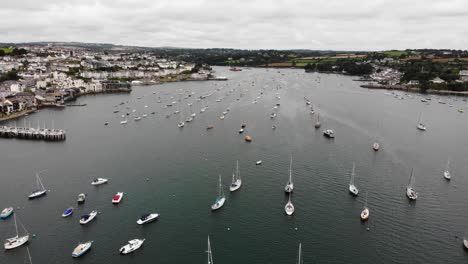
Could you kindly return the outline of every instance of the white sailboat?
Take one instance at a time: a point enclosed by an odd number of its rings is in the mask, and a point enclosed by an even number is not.
[[[225,197],[224,192],[222,188],[221,175],[219,175],[219,182],[218,191],[218,195],[216,199],[214,204],[211,207],[212,211],[217,210],[223,206],[225,202],[226,198]]]
[[[213,264],[213,260],[211,248],[209,235],[208,237],[208,242],[207,251],[206,251],[208,255],[208,262],[206,263],[210,264]]]
[[[294,185],[292,179],[292,154],[290,160],[289,175],[289,179],[285,187],[285,192],[287,193],[291,193],[293,191],[294,187]]]
[[[426,131],[426,126],[423,124],[422,119],[422,112],[419,117],[418,123],[417,125],[417,129],[421,130],[422,131]]]
[[[36,190],[31,193],[28,197],[29,199],[33,199],[38,198],[42,196],[46,195],[47,191],[45,188],[39,175],[41,173],[36,173],[36,183],[37,187]]]
[[[366,194],[365,203],[362,211],[360,217],[362,221],[364,221],[368,220],[370,212],[368,207],[367,206],[367,195],[368,195],[366,191]]]
[[[4,248],[7,250],[13,249],[19,247],[29,241],[29,235],[23,225],[23,229],[25,229],[26,233],[27,234],[23,236],[19,236],[16,218],[16,214],[14,214],[14,219],[16,234],[16,236],[11,238],[6,239],[4,244]]]
[[[303,264],[302,254],[301,243],[299,243],[299,247],[298,256],[297,264]]]
[[[353,161],[353,167],[350,181],[349,186],[349,192],[355,196],[359,195],[358,194],[358,190],[354,184],[355,172],[355,164]]]
[[[291,193],[289,193],[288,201],[284,208],[285,209],[285,213],[289,216],[293,214],[295,210],[294,206],[291,201]]]
[[[450,160],[448,158],[447,163],[444,173],[443,174],[443,175],[445,179],[450,180],[451,178],[451,174],[449,168],[450,164]]]
[[[230,186],[230,191],[233,192],[237,190],[241,187],[242,183],[241,176],[240,178],[239,163],[237,159],[236,171],[232,176],[232,182]]]
[[[413,186],[414,182],[413,178],[413,170],[412,168],[411,174],[408,185],[407,185],[406,189],[406,193],[407,197],[411,200],[416,200],[418,196],[417,195],[416,191],[415,191]]]

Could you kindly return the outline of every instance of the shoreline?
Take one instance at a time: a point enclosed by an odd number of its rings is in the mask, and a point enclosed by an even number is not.
[[[360,87],[369,89],[380,90],[396,90],[415,93],[426,94],[431,94],[444,95],[451,96],[449,95],[465,97],[468,96],[468,91],[461,91],[461,92],[446,90],[439,90],[429,89],[423,92],[420,88],[413,87],[409,87],[404,85],[372,85],[366,84],[368,85],[360,85]]]

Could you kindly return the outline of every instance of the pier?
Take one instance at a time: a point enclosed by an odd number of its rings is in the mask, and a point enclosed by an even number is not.
[[[64,141],[66,138],[66,134],[65,130],[59,129],[36,128],[28,127],[18,127],[0,126],[0,137],[7,138],[33,139],[34,140],[58,141]]]

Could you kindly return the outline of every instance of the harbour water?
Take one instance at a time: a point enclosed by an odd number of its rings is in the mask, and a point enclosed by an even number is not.
[[[206,263],[206,238],[210,234],[214,263],[295,263],[299,241],[302,245],[304,263],[467,263],[468,255],[461,243],[468,227],[468,164],[467,115],[456,112],[468,104],[457,97],[443,98],[448,104],[438,104],[436,96],[427,104],[420,101],[422,95],[398,93],[405,99],[399,99],[388,92],[363,89],[348,76],[311,73],[289,69],[245,69],[240,72],[231,72],[226,68],[215,68],[217,74],[229,77],[227,82],[183,82],[134,88],[131,94],[113,94],[81,97],[78,101],[88,106],[62,109],[47,109],[17,121],[18,125],[52,123],[68,132],[66,141],[58,142],[0,139],[0,207],[14,206],[17,217],[34,237],[28,243],[34,263]],[[293,154],[292,170],[295,187],[292,199],[296,210],[292,218],[285,215],[284,206],[287,201],[283,188],[288,179],[289,157]],[[34,171],[46,170],[41,179],[49,192],[44,198],[28,201],[27,196],[35,187]],[[0,252],[0,263],[24,263],[26,247]],[[219,211],[211,212],[210,207],[216,197],[218,174],[222,175],[227,201]],[[130,255],[120,256],[118,249],[133,238],[146,238],[143,248]],[[418,201],[410,202],[404,194],[412,167],[415,174],[415,188],[419,194]],[[238,159],[243,185],[236,193],[229,193],[228,187]],[[72,259],[71,254],[77,243],[94,240],[92,250],[79,259]],[[196,118],[179,129],[179,115],[164,116],[178,109],[187,117],[189,113],[187,103],[192,103]],[[14,236],[13,217],[0,222],[0,239]],[[161,216],[156,222],[140,227],[135,222],[144,212],[157,212]],[[357,163],[355,185],[361,193],[355,198],[348,193],[348,184],[353,162]],[[323,126],[317,130],[304,98],[309,98],[320,117]],[[95,209],[101,212],[94,221],[85,226],[79,226],[79,217]],[[363,224],[359,217],[367,191],[370,220]],[[452,181],[445,181],[443,173],[448,157],[451,161]],[[111,205],[112,196],[119,191],[125,192],[122,204]],[[108,184],[97,187],[90,184],[94,177],[110,178]],[[416,126],[420,112],[427,127],[427,132],[417,131]],[[335,130],[336,139],[331,140],[322,136],[322,129]],[[62,218],[61,214],[70,205],[77,209],[71,217]],[[87,193],[86,204],[78,206],[76,200],[79,193]],[[120,125],[122,113],[130,112],[127,125]],[[136,123],[132,117],[145,113],[149,115]],[[376,140],[382,148],[376,153],[371,148]],[[242,135],[237,132],[244,121],[248,125]],[[229,106],[230,110],[223,121],[218,118]],[[181,102],[165,109],[165,105],[180,98]],[[243,142],[244,135],[252,135],[252,143]],[[210,106],[205,113],[200,113],[201,104]],[[195,98],[213,93],[201,102]],[[270,119],[271,112],[277,112],[277,118]],[[256,160],[263,160],[263,165],[255,166]],[[277,110],[272,109],[277,102],[281,104]],[[215,127],[206,131],[208,125]]]

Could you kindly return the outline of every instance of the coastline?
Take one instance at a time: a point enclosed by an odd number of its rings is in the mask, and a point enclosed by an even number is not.
[[[461,91],[461,92],[446,90],[439,90],[429,89],[423,92],[421,88],[414,87],[410,87],[403,85],[379,85],[367,84],[365,85],[360,85],[360,87],[369,89],[386,90],[398,90],[408,92],[426,94],[432,94],[445,95],[450,96],[448,95],[459,96],[468,96],[468,91]]]

